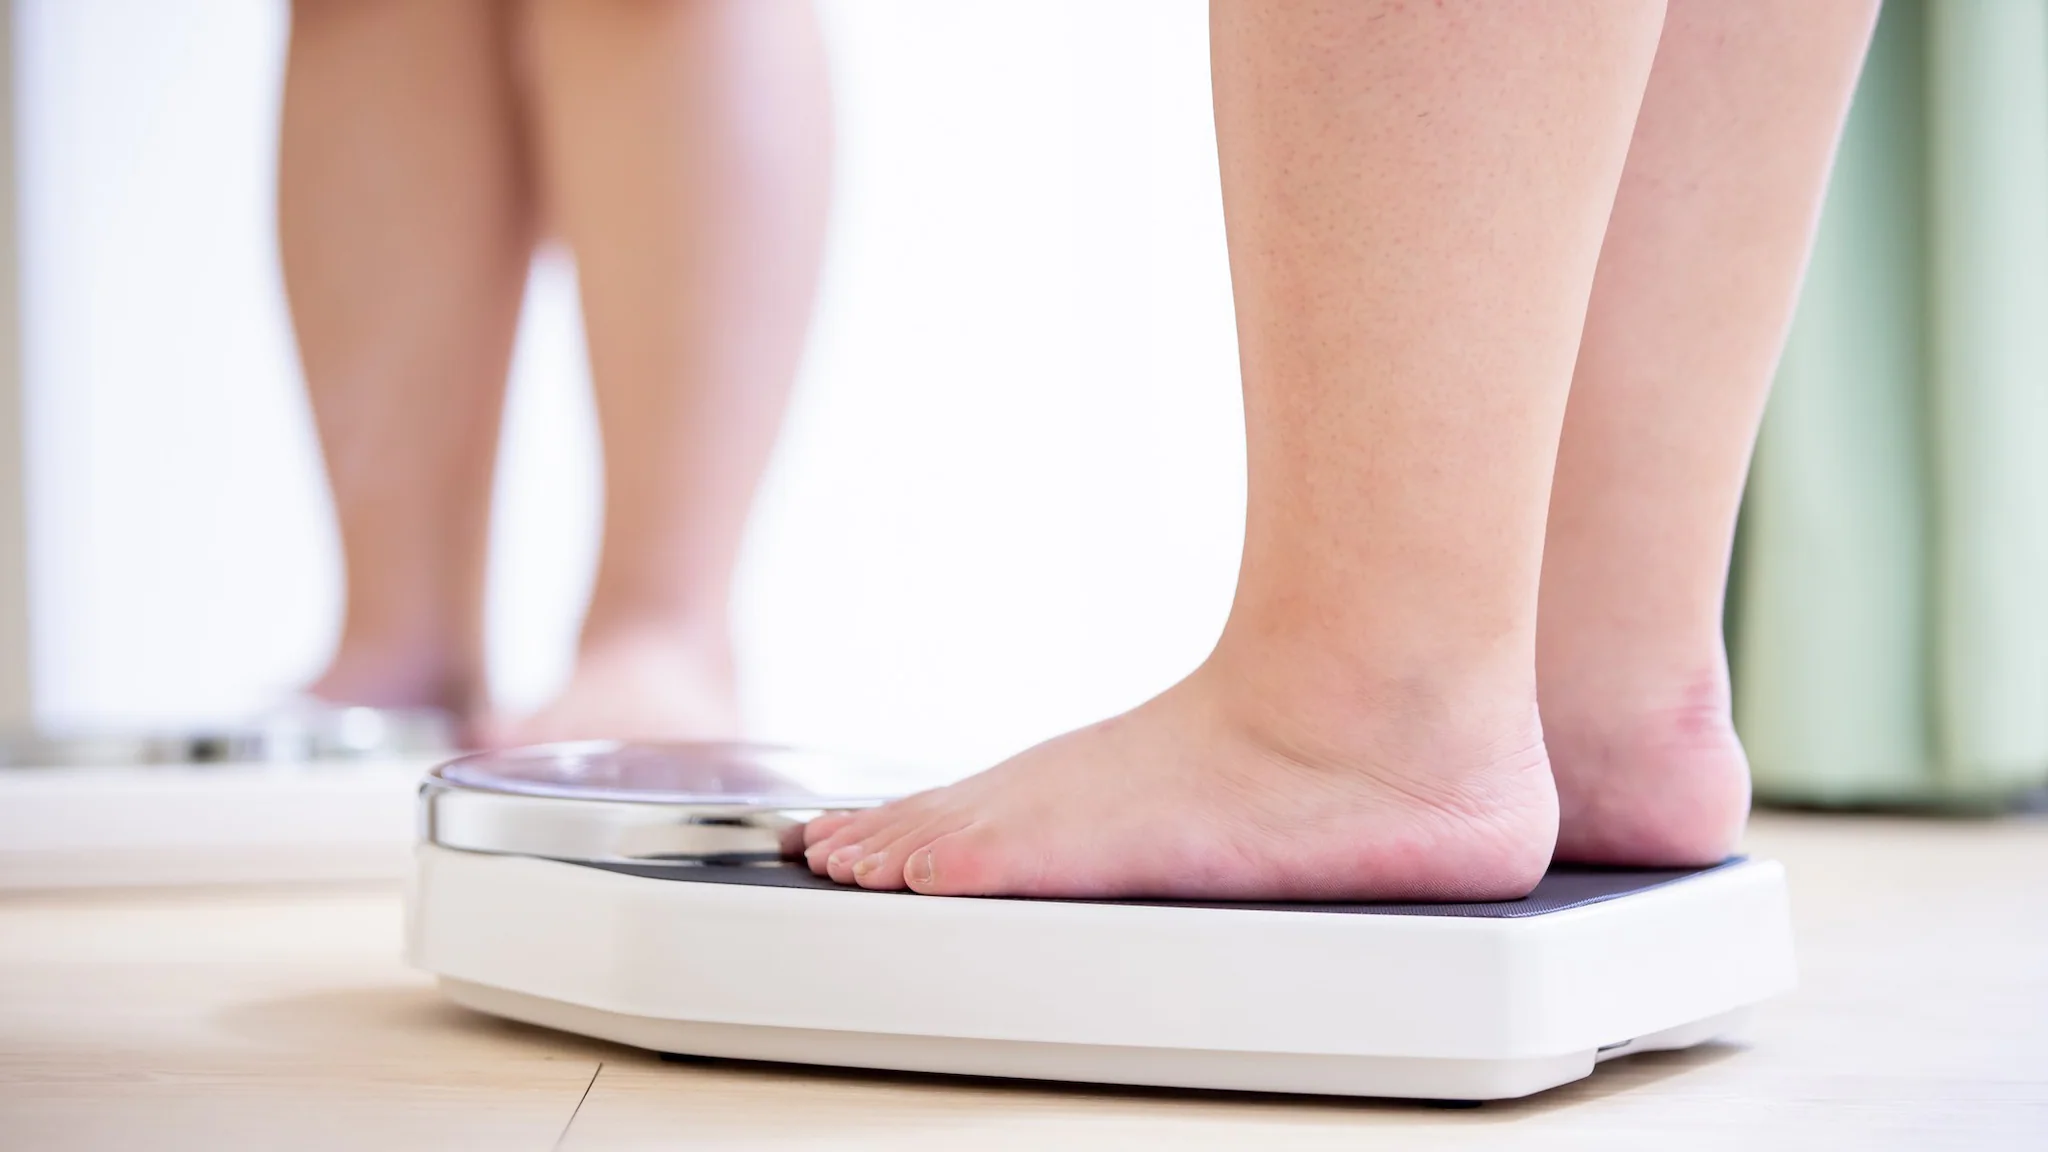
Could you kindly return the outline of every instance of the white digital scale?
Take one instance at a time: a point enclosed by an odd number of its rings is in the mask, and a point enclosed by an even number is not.
[[[455,1002],[486,1013],[668,1054],[1044,1080],[1466,1101],[1519,1097],[1590,1075],[1598,1061],[1638,1052],[1686,1047],[1729,1034],[1752,1005],[1792,987],[1794,968],[1784,875],[1777,863],[1738,859],[1707,868],[1643,871],[1556,867],[1525,900],[1479,904],[1318,904],[950,898],[842,887],[787,858],[812,815],[881,801],[849,787],[849,766],[832,758],[761,746],[577,743],[466,757],[434,769],[421,788],[421,839],[407,917],[410,956]]]

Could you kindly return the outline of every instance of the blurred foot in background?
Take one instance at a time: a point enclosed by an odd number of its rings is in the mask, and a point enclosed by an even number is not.
[[[280,155],[280,242],[288,295],[338,516],[348,592],[340,643],[311,694],[334,703],[447,710],[472,740],[499,743],[598,737],[720,738],[736,729],[728,608],[731,574],[752,494],[774,441],[807,326],[823,237],[830,164],[830,110],[822,47],[808,0],[297,0],[293,8]],[[572,678],[557,700],[528,718],[495,715],[485,679],[483,608],[492,480],[507,371],[529,264],[537,242],[551,233],[567,243],[577,263],[605,461],[605,522],[601,557]]]

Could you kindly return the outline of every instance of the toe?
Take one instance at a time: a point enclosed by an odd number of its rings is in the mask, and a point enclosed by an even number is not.
[[[854,881],[864,887],[880,890],[899,890],[906,887],[905,865],[911,853],[960,828],[965,819],[957,813],[942,812],[901,828],[893,838],[867,840],[864,856],[853,866]]]
[[[822,864],[823,872],[838,883],[855,884],[854,866],[875,853],[877,849],[895,841],[907,830],[921,822],[922,806],[902,801],[855,814],[843,826],[807,851],[807,858],[816,872]]]
[[[827,861],[847,847],[858,844],[883,826],[885,808],[847,814],[847,818],[817,838],[810,838],[805,851],[805,859],[814,872],[826,873]]]
[[[806,864],[814,873],[826,874],[828,861],[832,855],[849,844],[857,843],[857,838],[846,835],[846,829],[841,830],[808,845],[805,849],[803,855]]]
[[[902,860],[904,854],[900,852],[892,853],[885,850],[865,854],[851,869],[852,882],[862,887],[874,890],[898,890],[904,888]]]
[[[824,841],[852,821],[858,813],[853,811],[836,811],[826,813],[811,820],[803,826],[803,846],[807,849]]]
[[[904,853],[917,844],[902,844],[905,837],[921,835],[920,844],[962,825],[956,792],[943,788],[918,793],[875,808],[840,814],[828,814],[812,822],[818,832],[806,836],[805,860],[813,872],[826,875],[841,883],[860,883],[868,887],[902,888],[901,872]],[[854,866],[865,861],[867,865],[856,878]]]
[[[854,866],[868,856],[870,852],[856,841],[844,844],[830,852],[823,860],[825,874],[836,882],[843,884],[854,884]]]
[[[964,896],[1019,892],[1001,835],[988,823],[977,823],[940,837],[908,853],[902,868],[906,885],[920,894]]]
[[[830,872],[829,861],[851,845],[866,845],[873,849],[892,842],[908,830],[921,824],[938,805],[935,794],[928,791],[874,808],[843,814],[845,819],[824,830],[819,837],[811,838],[804,854],[813,871],[832,875],[843,882],[851,882],[851,871],[846,872],[844,877]]]

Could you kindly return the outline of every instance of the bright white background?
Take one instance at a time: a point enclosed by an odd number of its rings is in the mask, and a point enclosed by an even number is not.
[[[748,721],[757,737],[857,751],[955,776],[1060,730],[1136,703],[1198,662],[1219,629],[1235,571],[1244,500],[1242,430],[1208,90],[1203,6],[1187,0],[832,0],[824,8],[837,90],[841,165],[825,283],[794,410],[751,529],[738,606]],[[339,623],[337,546],[278,281],[270,185],[286,8],[259,0],[15,0],[37,710],[54,722],[223,716],[258,706],[316,671]],[[596,543],[599,482],[571,270],[553,257],[538,264],[521,337],[499,483],[491,606],[492,676],[502,699],[536,703],[564,673]]]

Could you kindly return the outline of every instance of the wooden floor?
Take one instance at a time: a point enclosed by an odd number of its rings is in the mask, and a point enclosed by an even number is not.
[[[1613,1061],[1585,1082],[1530,1099],[1459,1112],[1401,1103],[1050,1087],[724,1064],[665,1064],[643,1053],[493,1021],[448,1006],[399,961],[400,896],[388,886],[0,894],[0,1149],[364,1148],[1123,1149],[1295,1148],[1846,1149],[1986,1148],[2048,1150],[2048,819],[1953,822],[1776,815],[1759,819],[1750,849],[1785,860],[1792,876],[1804,981],[1798,993],[1768,1007],[1750,1043]]]

